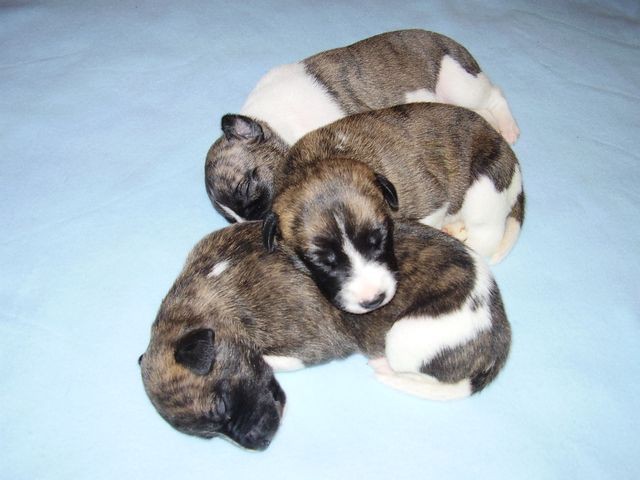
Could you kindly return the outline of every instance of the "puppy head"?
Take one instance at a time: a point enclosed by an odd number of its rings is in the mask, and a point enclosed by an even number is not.
[[[285,188],[274,201],[273,210],[263,223],[263,241],[267,249],[272,250],[277,239],[302,262],[323,294],[337,307],[352,313],[365,313],[381,307],[390,301],[395,293],[397,264],[393,247],[393,223],[389,208],[397,209],[398,203],[395,187],[384,177],[376,174],[365,164],[347,159],[335,159],[309,165],[295,183]]]
[[[223,436],[248,449],[263,450],[269,445],[278,428],[285,403],[285,395],[275,378],[272,370],[253,348],[223,334],[217,335],[214,330],[205,326],[172,329],[172,325],[185,325],[185,323],[161,321],[154,324],[150,345],[147,350],[139,359],[145,389],[151,401],[161,416],[177,429],[185,433],[206,438]]]
[[[228,114],[222,117],[221,126],[224,134],[211,147],[207,155],[205,167],[205,179],[207,192],[214,208],[231,223],[262,219],[270,208],[273,196],[273,170],[283,159],[288,146],[265,124],[245,116]]]

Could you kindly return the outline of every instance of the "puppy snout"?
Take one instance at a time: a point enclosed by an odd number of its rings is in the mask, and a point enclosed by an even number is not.
[[[382,292],[369,300],[361,301],[360,304],[361,307],[366,310],[371,310],[375,309],[381,305],[385,299],[386,296],[384,292]]]

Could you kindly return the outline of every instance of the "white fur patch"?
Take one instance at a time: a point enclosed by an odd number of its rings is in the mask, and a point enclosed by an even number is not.
[[[422,365],[427,364],[439,353],[445,349],[452,348],[465,344],[476,337],[478,333],[491,327],[491,311],[488,303],[490,290],[493,282],[488,266],[478,255],[470,252],[474,259],[476,274],[474,288],[463,304],[456,310],[436,317],[426,316],[406,317],[396,322],[386,335],[386,356],[389,364],[394,371],[400,373],[419,373]]]
[[[445,202],[442,206],[425,217],[418,222],[438,229],[441,229],[444,224],[445,217],[449,208],[449,202]]]
[[[338,132],[337,134],[338,142],[335,147],[336,149],[340,151],[344,151],[348,140],[348,135],[342,132]]]
[[[214,265],[210,272],[207,275],[208,278],[217,277],[227,269],[229,265],[229,261],[225,260]]]
[[[470,396],[472,392],[470,379],[464,379],[456,383],[447,383],[441,382],[433,377],[424,374],[416,373],[396,373],[391,375],[384,375],[376,374],[376,378],[383,384],[412,395],[431,400],[442,401],[446,401],[464,398]]]
[[[249,96],[241,110],[242,114],[263,120],[290,145],[309,132],[345,116],[337,101],[310,75],[306,71],[303,63],[294,63],[275,67],[263,76]]]
[[[491,257],[499,251],[499,247],[505,234],[506,221],[522,189],[522,183],[520,169],[516,166],[510,185],[506,190],[499,192],[491,179],[484,175],[479,177],[466,192],[462,207],[457,217],[461,218],[466,226],[468,236],[466,244],[485,257]]]
[[[236,222],[241,223],[247,221],[242,217],[240,216],[234,211],[230,208],[224,205],[219,202],[217,202],[218,205],[223,211],[236,220]]]
[[[281,372],[285,372],[299,370],[305,368],[304,363],[299,359],[294,357],[265,355],[263,358],[271,367],[274,371]]]
[[[441,382],[432,376],[420,373],[403,373],[395,372],[390,366],[386,358],[383,357],[369,360],[369,365],[374,369],[376,377],[379,381],[391,387],[416,396],[429,399],[442,401],[463,398],[469,396],[472,392],[470,380],[464,379],[454,384]]]
[[[435,102],[437,101],[435,93],[429,90],[422,88],[424,89],[419,89],[405,93],[405,103],[424,102]]]
[[[347,312],[361,314],[372,310],[364,308],[361,304],[374,299],[384,293],[384,299],[377,309],[389,302],[395,294],[397,283],[393,274],[386,266],[377,262],[365,259],[353,245],[345,233],[343,225],[338,221],[342,233],[343,241],[343,250],[349,260],[351,267],[351,275],[349,279],[342,287],[338,297],[339,303]]]
[[[499,88],[495,87],[484,73],[480,72],[477,76],[472,75],[465,70],[458,62],[448,55],[442,57],[441,66],[435,90],[437,101],[457,105],[474,110],[482,116],[510,143],[514,143],[517,139],[520,132],[507,103]]]
[[[490,264],[494,265],[503,260],[513,247],[519,235],[521,228],[521,223],[514,218],[510,217],[507,219],[505,231],[503,237],[497,250],[490,259]]]

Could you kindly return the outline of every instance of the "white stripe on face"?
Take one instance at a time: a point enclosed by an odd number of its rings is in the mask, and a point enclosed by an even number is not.
[[[397,282],[393,274],[386,265],[365,258],[355,247],[346,234],[343,224],[338,220],[338,225],[342,233],[342,245],[343,251],[349,260],[351,269],[349,278],[342,286],[336,298],[343,309],[349,312],[359,314],[371,311],[388,303],[394,297]],[[371,307],[365,304],[374,301],[377,297],[382,297],[381,302]]]
[[[236,222],[241,223],[247,221],[242,217],[240,216],[234,211],[230,208],[224,205],[219,202],[216,202],[221,209],[230,216],[236,220]]]

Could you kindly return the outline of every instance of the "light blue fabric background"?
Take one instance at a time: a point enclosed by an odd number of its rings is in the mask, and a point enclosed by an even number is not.
[[[4,479],[368,479],[625,479],[640,478],[640,215],[640,3],[614,2],[327,1],[323,2],[85,1],[28,2],[0,1],[0,477]],[[524,230],[514,252],[495,270],[514,331],[512,355],[500,378],[481,395],[454,403],[433,403],[406,396],[377,383],[362,356],[278,377],[288,396],[288,413],[271,447],[265,453],[246,452],[222,440],[207,441],[177,433],[159,417],[144,394],[136,360],[146,347],[154,315],[195,241],[226,223],[210,206],[203,184],[204,156],[218,133],[221,114],[236,111],[257,81],[269,68],[385,31],[412,27],[434,30],[453,37],[469,49],[493,81],[502,87],[523,133],[515,148],[522,165],[529,205]]]

